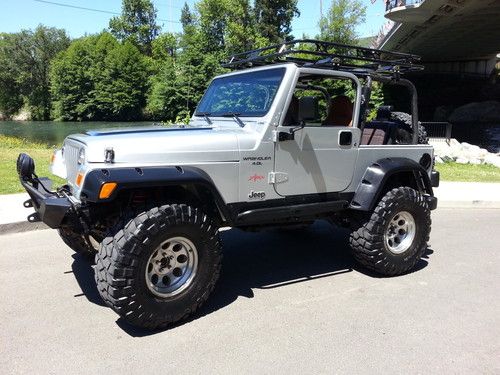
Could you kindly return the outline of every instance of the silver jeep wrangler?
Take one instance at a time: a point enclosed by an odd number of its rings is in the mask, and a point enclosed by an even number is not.
[[[24,205],[35,209],[28,221],[41,221],[58,230],[65,244],[79,253],[95,256],[95,277],[102,299],[130,324],[150,328],[165,327],[194,313],[207,299],[214,288],[221,269],[221,247],[218,231],[222,226],[250,230],[307,225],[320,218],[351,229],[350,244],[354,258],[369,270],[392,277],[410,271],[426,251],[431,222],[430,213],[438,205],[432,189],[439,184],[439,174],[433,170],[433,149],[427,143],[424,129],[419,125],[415,87],[400,75],[405,72],[421,69],[416,56],[311,40],[298,40],[232,56],[226,64],[233,72],[216,77],[209,86],[188,125],[88,132],[69,136],[53,157],[52,172],[67,180],[67,184],[52,192],[50,179],[36,177],[33,159],[24,153],[18,157],[17,168],[21,182],[31,197]],[[394,112],[387,106],[368,111],[373,81],[408,89],[410,114]]]

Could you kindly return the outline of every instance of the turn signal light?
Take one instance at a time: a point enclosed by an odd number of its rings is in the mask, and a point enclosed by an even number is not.
[[[53,153],[50,158],[50,162],[52,165],[55,159],[55,153]]]
[[[76,185],[79,187],[81,187],[81,184],[83,180],[84,175],[82,174],[84,173],[78,173],[76,179]]]
[[[105,199],[109,198],[116,188],[117,187],[117,183],[113,182],[108,182],[103,184],[100,191],[99,196],[100,199]]]

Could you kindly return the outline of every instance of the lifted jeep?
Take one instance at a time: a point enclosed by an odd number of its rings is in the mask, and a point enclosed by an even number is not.
[[[412,82],[401,78],[401,74],[420,69],[417,56],[310,40],[297,40],[232,56],[225,66],[234,71],[214,78],[188,125],[88,132],[69,136],[53,157],[52,172],[68,181],[55,191],[50,191],[50,180],[36,177],[33,159],[23,153],[18,157],[17,168],[21,183],[32,198],[24,204],[36,210],[27,220],[41,220],[58,231],[64,242],[75,251],[96,257],[95,276],[99,293],[109,306],[131,324],[151,328],[163,327],[190,316],[207,300],[219,277],[222,253],[218,229],[227,226],[249,230],[310,224],[318,218],[351,228],[350,244],[354,258],[368,269],[389,277],[409,272],[426,251],[431,225],[430,212],[438,204],[432,189],[439,184],[439,174],[433,170],[433,148],[427,144],[425,133],[418,121],[417,95]],[[406,87],[411,97],[411,114],[393,113],[391,107],[379,107],[375,119],[367,119],[373,81]]]

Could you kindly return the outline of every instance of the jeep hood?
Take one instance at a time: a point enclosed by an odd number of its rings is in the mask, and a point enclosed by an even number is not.
[[[70,135],[66,142],[76,142],[86,145],[86,162],[95,163],[103,163],[105,156],[105,150],[112,148],[115,156],[114,163],[154,164],[159,163],[166,164],[205,162],[239,161],[239,141],[240,137],[255,139],[255,133],[250,133],[241,128],[215,127],[173,127],[167,128],[159,127],[143,128],[130,128],[99,131],[90,131],[84,134]]]

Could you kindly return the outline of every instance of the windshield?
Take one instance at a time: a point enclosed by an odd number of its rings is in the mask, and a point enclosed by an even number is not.
[[[266,115],[270,108],[285,72],[285,68],[279,68],[261,71],[245,73],[214,79],[202,99],[195,114],[197,116],[207,115],[210,116],[221,116],[233,114],[243,117],[260,117]]]

